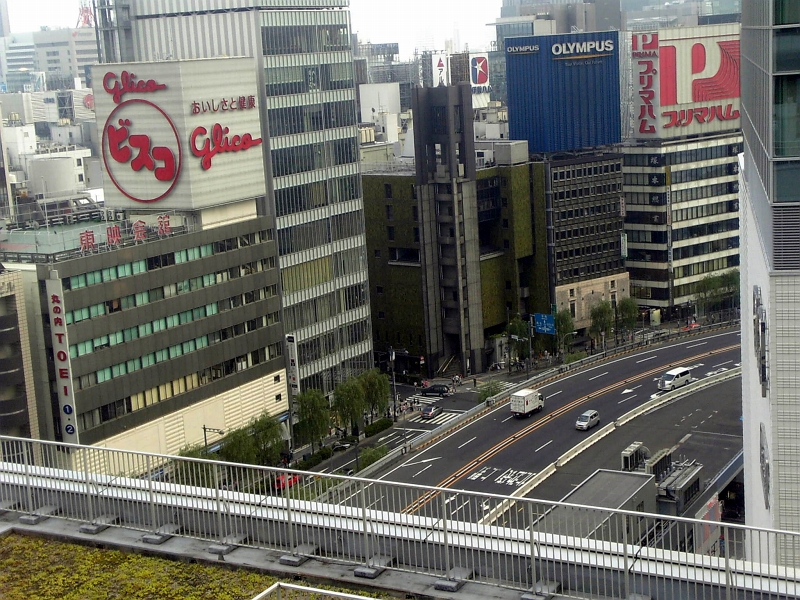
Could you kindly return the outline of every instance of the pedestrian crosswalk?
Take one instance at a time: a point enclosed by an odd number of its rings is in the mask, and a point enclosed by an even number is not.
[[[501,392],[516,386],[519,382],[513,382],[498,380],[495,379],[491,382],[479,383],[477,390],[476,391],[473,387],[473,391],[479,392],[492,383],[498,386],[498,390]]]
[[[454,412],[442,412],[442,413],[432,418],[422,418],[420,414],[410,419],[409,418],[409,422],[416,423],[425,423],[429,424],[440,425],[447,422],[452,419],[457,417],[462,413]]]

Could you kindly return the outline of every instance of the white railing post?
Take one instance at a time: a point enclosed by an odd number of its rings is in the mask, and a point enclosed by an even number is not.
[[[88,450],[84,448],[81,452],[84,471],[84,475],[86,495],[88,506],[88,522],[92,523],[95,518],[93,497],[90,489],[91,483],[90,475],[88,465],[88,460],[87,456]]]
[[[153,533],[155,533],[159,527],[156,521],[155,506],[153,490],[153,477],[151,455],[146,455],[146,471],[148,479],[148,499],[150,519]]]
[[[216,463],[212,463],[211,466],[214,473],[213,481],[214,480],[216,505],[217,527],[219,540],[222,545],[225,536],[223,532],[224,531],[223,527],[222,504],[220,490],[219,472]]]
[[[445,563],[445,576],[448,577],[451,569],[450,564],[448,535],[446,509],[447,509],[446,497],[446,493],[442,492],[440,495],[441,504],[440,504],[443,539],[443,543]]]
[[[285,486],[284,491],[286,510],[286,520],[288,532],[289,546],[291,550],[294,554],[296,545],[294,538],[293,523],[292,518],[291,507],[290,488],[289,484],[290,473],[286,472],[284,475],[285,479]]]
[[[363,552],[367,565],[370,565],[369,561],[370,561],[372,557],[371,546],[369,538],[366,493],[364,482],[359,480],[358,482],[359,490],[359,495],[362,507],[363,548]]]

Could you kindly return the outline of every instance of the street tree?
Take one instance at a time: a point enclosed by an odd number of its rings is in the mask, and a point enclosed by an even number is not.
[[[626,330],[634,330],[638,319],[639,309],[635,300],[629,297],[626,297],[618,302],[617,307],[617,312],[619,319],[619,325]]]
[[[247,428],[242,428],[231,431],[227,434],[223,440],[218,453],[220,458],[224,461],[242,464],[257,464],[257,448],[254,440]]]
[[[256,457],[256,464],[267,466],[272,466],[279,463],[281,456],[281,452],[285,449],[286,443],[283,437],[283,432],[280,424],[276,418],[265,412],[259,417],[253,420],[245,430],[252,436],[255,445]]]
[[[563,309],[558,311],[554,318],[557,338],[558,340],[562,340],[565,336],[574,330],[574,321],[570,311],[567,309]]]
[[[323,438],[329,432],[330,422],[330,413],[328,401],[319,389],[310,389],[295,396],[295,404],[297,408],[298,425],[297,430],[303,442],[311,443],[313,452],[315,443],[321,444]]]
[[[479,397],[481,402],[485,402],[487,399],[492,397],[498,394],[502,391],[502,385],[498,380],[492,379],[487,383],[481,386],[479,390]]]
[[[608,334],[613,326],[614,319],[612,305],[607,301],[600,301],[592,306],[590,313],[591,319],[590,334],[596,339],[601,337],[603,333]]]
[[[509,358],[516,356],[518,359],[523,360],[528,357],[529,344],[528,340],[529,330],[528,324],[518,315],[511,320],[507,327],[506,333],[510,340],[510,345],[511,351],[509,354]]]
[[[334,392],[334,397],[333,410],[341,426],[346,429],[348,427],[354,429],[360,421],[365,410],[366,406],[363,387],[357,378],[352,378],[336,385]]]
[[[359,377],[364,393],[364,400],[371,417],[382,415],[388,409],[390,393],[390,386],[388,377],[376,369],[372,369],[365,372]]]

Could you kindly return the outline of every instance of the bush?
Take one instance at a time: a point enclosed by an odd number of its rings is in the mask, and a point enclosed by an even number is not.
[[[375,435],[393,426],[393,421],[387,418],[383,418],[365,426],[364,430],[366,437],[370,437]]]
[[[359,463],[360,470],[366,469],[369,466],[384,457],[388,454],[388,448],[384,445],[370,448],[364,448],[361,453]]]
[[[296,469],[303,470],[308,470],[312,469],[318,465],[323,461],[330,458],[333,454],[332,448],[324,447],[307,458],[299,462]]]
[[[566,355],[564,362],[565,364],[569,364],[583,359],[587,357],[587,354],[584,350],[579,352]]]
[[[323,460],[325,460],[329,458],[333,455],[333,451],[332,448],[328,447],[322,447],[316,454],[320,456]]]

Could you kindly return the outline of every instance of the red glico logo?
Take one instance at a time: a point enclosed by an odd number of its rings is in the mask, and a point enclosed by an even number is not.
[[[201,165],[204,170],[210,170],[213,157],[221,153],[244,151],[263,143],[261,138],[253,138],[251,134],[235,135],[229,137],[229,128],[217,123],[212,126],[210,135],[205,127],[196,127],[191,135],[191,149],[193,154],[201,160]],[[205,137],[199,146],[198,140]]]
[[[124,71],[118,77],[116,73],[112,72],[107,72],[103,79],[103,87],[106,92],[111,95],[115,104],[119,104],[125,94],[134,93],[140,94],[147,93],[151,93],[168,88],[165,84],[160,84],[153,80],[146,80],[137,81],[135,74]]]

